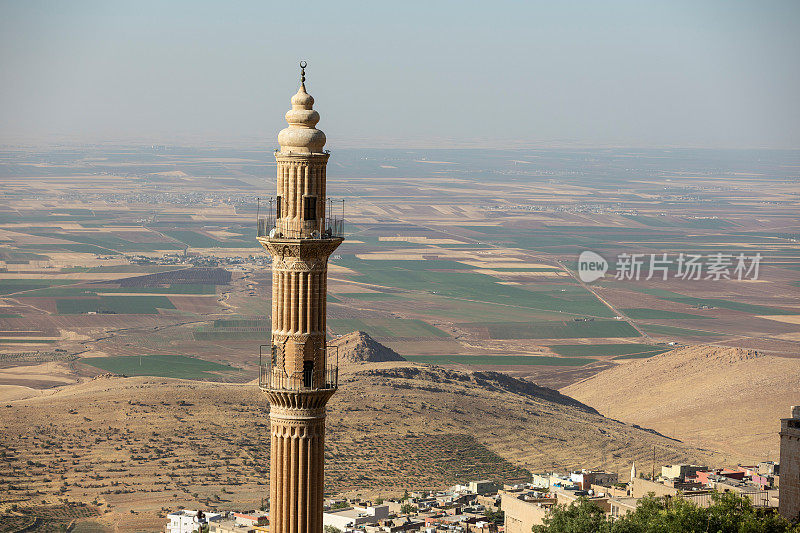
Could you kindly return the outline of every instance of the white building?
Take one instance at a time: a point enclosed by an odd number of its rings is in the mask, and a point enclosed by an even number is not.
[[[168,522],[165,528],[165,533],[193,533],[199,530],[200,526],[211,522],[215,522],[221,520],[221,514],[217,513],[208,513],[201,511],[182,510],[167,514]]]
[[[363,507],[354,507],[328,511],[323,514],[323,525],[326,526],[330,525],[344,531],[355,526],[370,524],[375,524],[387,518],[389,514],[389,507],[386,503],[382,505]]]

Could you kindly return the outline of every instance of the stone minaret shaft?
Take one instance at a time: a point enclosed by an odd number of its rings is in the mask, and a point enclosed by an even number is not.
[[[272,322],[271,345],[266,362],[262,358],[259,385],[269,398],[271,429],[270,488],[270,528],[272,533],[322,533],[322,518],[324,470],[325,405],[337,388],[338,376],[337,361],[328,361],[325,338],[326,327],[327,262],[331,253],[342,241],[340,229],[326,217],[326,166],[329,155],[323,151],[325,135],[315,128],[320,116],[312,107],[314,100],[306,91],[303,70],[300,88],[291,100],[292,108],[285,114],[289,126],[278,135],[280,150],[276,151],[277,169],[277,195],[273,225],[259,219],[259,241],[272,256]]]

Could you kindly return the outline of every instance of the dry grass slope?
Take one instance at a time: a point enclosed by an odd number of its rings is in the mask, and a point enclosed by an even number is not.
[[[779,418],[787,415],[791,405],[800,404],[800,359],[774,357],[750,350],[711,346],[696,346],[681,349],[611,368],[583,381],[563,388],[561,392],[588,404],[607,416],[654,429],[692,444],[719,450],[717,462],[724,460],[731,462],[778,459],[779,438]]]
[[[253,508],[268,491],[269,421],[266,399],[253,384],[221,384],[161,378],[101,377],[88,382],[43,392],[40,396],[9,402],[3,409],[0,437],[0,511],[14,503],[98,500],[104,521],[140,530],[160,526],[158,514],[163,506]],[[708,457],[668,438],[600,416],[592,409],[554,391],[491,372],[467,373],[407,362],[350,364],[342,370],[340,389],[331,401],[328,420],[327,487],[328,493],[391,493],[403,488],[443,486],[461,480],[489,477],[505,481],[525,479],[530,471],[553,467],[602,466],[624,472],[633,460],[648,460],[656,443],[660,461],[703,460]]]

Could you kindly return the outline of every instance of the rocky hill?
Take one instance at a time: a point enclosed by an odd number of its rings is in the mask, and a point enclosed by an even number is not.
[[[40,396],[13,401],[3,407],[0,440],[3,503],[29,499],[99,501],[103,519],[117,524],[121,531],[146,530],[164,523],[156,517],[161,507],[256,508],[268,490],[269,424],[267,400],[254,384],[225,384],[158,378],[100,377],[90,381],[43,392]],[[410,488],[435,488],[471,479],[492,478],[503,482],[527,479],[532,471],[579,467],[604,467],[625,473],[633,461],[651,461],[655,444],[658,462],[707,461],[707,455],[661,435],[601,416],[591,408],[556,391],[493,372],[464,372],[403,361],[343,365],[339,389],[329,404],[327,446],[326,493],[388,495]]]
[[[779,441],[778,436],[779,418],[788,416],[791,405],[800,404],[800,358],[781,358],[738,348],[711,346],[695,346],[672,351],[648,359],[638,360],[603,371],[593,377],[561,389],[563,393],[593,407],[606,416],[655,429],[695,446],[719,450],[725,459],[731,461],[778,460]]]
[[[405,359],[392,349],[381,344],[370,337],[367,333],[360,331],[355,331],[328,342],[329,347],[334,346],[338,348],[339,363],[381,362],[396,361],[405,361]]]

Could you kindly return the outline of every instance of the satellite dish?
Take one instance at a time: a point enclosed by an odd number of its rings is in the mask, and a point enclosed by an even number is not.
[[[269,233],[269,238],[274,238],[276,233],[276,228],[272,228]]]

